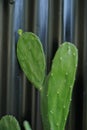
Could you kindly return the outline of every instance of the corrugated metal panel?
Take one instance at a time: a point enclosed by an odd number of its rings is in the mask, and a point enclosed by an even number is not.
[[[70,20],[70,27],[68,32],[70,35],[69,40],[70,41],[77,45],[79,53],[79,60],[78,64],[77,77],[75,84],[73,95],[71,107],[70,112],[69,120],[68,129],[71,130],[83,130],[82,125],[83,125],[82,123],[83,117],[82,119],[83,115],[82,116],[83,112],[83,54],[84,48],[83,50],[84,44],[84,0],[83,1],[79,0],[76,1],[74,0],[72,1],[71,2],[71,14],[73,15],[70,15],[71,19]],[[67,26],[66,29],[68,29]],[[70,33],[69,32],[70,30]]]
[[[9,1],[4,0],[0,0],[0,117],[5,114],[14,114],[21,123],[25,119],[29,120],[32,126],[33,130],[42,130],[41,118],[40,115],[39,94],[37,90],[28,82],[25,76],[22,72],[16,58],[16,45],[18,38],[17,29],[21,28],[25,31],[31,31],[36,33],[40,38],[42,42],[46,56],[47,64],[47,73],[50,71],[51,61],[58,46],[64,41],[70,41],[77,45],[79,52],[79,61],[78,66],[77,77],[74,89],[72,103],[68,120],[66,128],[68,130],[87,130],[87,89],[86,87],[87,83],[86,77],[87,67],[87,44],[86,46],[87,38],[87,17],[86,12],[87,4],[86,0],[80,1],[82,0],[7,0]]]
[[[84,26],[83,24],[84,28],[84,42],[83,51],[84,49],[83,54],[83,130],[86,130],[87,128],[87,1],[85,0],[84,5]]]

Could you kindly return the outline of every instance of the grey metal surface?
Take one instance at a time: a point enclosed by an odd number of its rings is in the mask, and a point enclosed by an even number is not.
[[[84,43],[83,50],[84,48],[83,55],[83,85],[84,83],[83,90],[83,130],[86,130],[87,128],[87,1],[85,0],[84,3],[84,26],[83,24],[84,28]]]
[[[87,20],[87,0],[80,1],[82,0],[0,0],[0,116],[7,114],[11,114],[15,115],[20,122],[26,119],[29,121],[33,129],[34,130],[42,130],[42,126],[40,112],[40,102],[39,93],[30,83],[26,78],[21,69],[17,61],[16,52],[16,48],[18,37],[17,31],[20,27],[25,31],[31,31],[36,33],[40,38],[42,42],[44,49],[46,57],[47,65],[46,73],[48,73],[50,69],[51,65],[51,61],[58,47],[62,42],[67,41],[73,42],[78,48],[79,54],[79,58],[77,74],[76,80],[73,93],[72,102],[70,109],[70,112],[66,127],[67,130],[87,130],[87,86],[87,82],[86,78],[87,72]]]
[[[2,8],[2,2],[0,0],[0,107],[1,105],[1,99],[2,95],[1,97],[2,92],[2,88],[1,85],[2,77],[1,73],[2,67],[1,69],[2,65],[1,62],[2,64],[2,36],[3,30],[2,25],[3,21],[2,23],[3,19],[2,20],[3,16],[2,18],[2,11],[3,13]],[[1,106],[0,108],[0,116],[1,114]]]

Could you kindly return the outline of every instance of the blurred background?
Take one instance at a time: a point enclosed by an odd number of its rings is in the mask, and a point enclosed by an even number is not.
[[[87,78],[86,80],[87,74],[87,0],[0,0],[0,118],[6,114],[11,114],[15,116],[19,121],[21,125],[25,119],[29,121],[31,125],[33,130],[42,130],[42,126],[40,113],[39,106],[39,95],[38,91],[34,88],[26,78],[19,66],[16,55],[16,48],[18,37],[17,30],[20,28],[26,31],[30,31],[35,33],[39,36],[44,48],[47,64],[47,73],[49,72],[51,64],[52,59],[58,47],[62,42],[66,41],[74,43],[77,47],[79,52],[79,58],[77,74],[74,88],[73,93],[69,116],[66,126],[66,130],[87,130]]]

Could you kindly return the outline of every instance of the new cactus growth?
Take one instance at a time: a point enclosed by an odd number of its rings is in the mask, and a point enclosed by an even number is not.
[[[46,65],[45,61],[45,57],[43,49],[41,42],[38,37],[34,34],[30,32],[27,32],[23,33],[22,30],[18,30],[19,34],[20,35],[17,46],[17,56],[19,63],[21,67],[28,79],[35,87],[39,90],[41,98],[41,113],[42,117],[43,125],[44,130],[64,130],[69,110],[71,99],[73,87],[74,84],[76,71],[78,59],[78,52],[76,46],[68,42],[63,43],[58,49],[56,53],[52,62],[52,65],[51,70],[47,76],[45,73]],[[31,129],[28,124],[25,127],[26,130],[30,130]],[[2,129],[5,130],[9,130],[7,129]]]
[[[5,115],[7,116],[3,116],[0,121],[0,130],[21,130],[20,126],[17,120],[14,116],[10,115]],[[24,120],[23,125],[25,129],[26,130],[31,130],[29,123],[26,121],[25,122]]]
[[[25,120],[23,124],[25,129],[26,130],[31,130],[31,128],[28,122],[26,121]]]
[[[21,130],[18,122],[15,117],[8,115],[7,115],[3,117],[2,118],[0,121],[0,130]]]

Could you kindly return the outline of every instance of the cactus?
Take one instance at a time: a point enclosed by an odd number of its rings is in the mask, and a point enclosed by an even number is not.
[[[43,125],[44,130],[64,130],[69,110],[71,99],[73,89],[75,78],[77,65],[78,59],[78,51],[75,45],[72,44],[68,42],[66,42],[62,44],[61,45],[57,51],[52,62],[52,65],[51,70],[48,75],[45,75],[45,67],[46,69],[45,57],[41,42],[40,41],[38,37],[34,34],[30,32],[27,32],[23,33],[22,30],[19,30],[18,32],[20,36],[18,41],[17,48],[17,55],[19,63],[21,67],[28,79],[35,87],[39,90],[41,99],[40,101],[41,105],[41,113],[42,117]],[[24,128],[27,130],[31,130],[31,129],[27,122],[24,123]],[[8,129],[4,129],[3,123],[1,123],[5,120],[1,120],[0,123],[0,128],[3,128],[3,130],[8,130]],[[6,119],[6,126],[9,122],[9,118],[7,116]],[[19,126],[17,130],[20,130]],[[10,130],[11,130],[10,127],[9,125],[9,129]],[[13,126],[15,127],[14,123]],[[8,122],[7,119],[7,117],[8,118]]]
[[[45,81],[48,83],[45,83],[43,88],[41,101],[42,103],[42,117],[44,125],[44,130],[64,130],[65,125],[69,111],[69,108],[71,100],[72,93],[75,77],[76,70],[77,66],[78,56],[78,52],[75,46],[74,45],[67,42],[66,42],[62,44],[57,51],[53,60],[52,67],[47,80]],[[50,123],[50,128],[49,126]]]
[[[17,120],[14,116],[10,115],[5,115],[7,116],[3,116],[0,121],[0,130],[21,130],[20,127],[20,126]],[[29,121],[25,121],[24,120],[23,125],[25,129],[26,130],[31,130],[30,126],[28,122]]]
[[[22,33],[22,30],[19,30],[18,32],[20,35],[20,37],[18,41],[17,48],[17,56],[22,69],[27,77],[32,83],[34,86],[40,90],[42,88],[43,80],[44,82],[45,72],[45,58],[44,53],[42,47],[42,45],[38,37],[34,34],[30,32]]]
[[[28,79],[40,90],[41,98],[41,109],[42,117],[44,128],[44,130],[64,130],[65,125],[69,111],[69,107],[70,105],[73,87],[75,79],[75,75],[77,66],[78,58],[78,52],[75,46],[75,45],[72,44],[68,42],[63,43],[59,48],[56,53],[52,63],[52,67],[50,72],[48,76],[45,76],[45,60],[42,46],[40,45],[41,43],[39,39],[35,34],[26,32],[28,33],[20,33],[21,35],[18,42],[17,49],[17,54],[19,62],[21,66],[21,67],[27,76]]]
[[[28,121],[24,121],[23,123],[25,130],[31,130],[31,128]]]
[[[10,115],[5,115],[7,116],[3,116],[0,121],[0,130],[20,130],[20,127],[18,122],[15,117],[14,117]]]
[[[56,53],[56,54],[53,60],[50,77],[48,83],[48,114],[49,120],[51,127],[52,130],[64,130],[65,125],[69,111],[69,107],[70,105],[72,92],[75,79],[75,75],[77,66],[77,61],[78,59],[77,54],[77,50],[74,45],[66,42],[67,43],[62,44]]]

